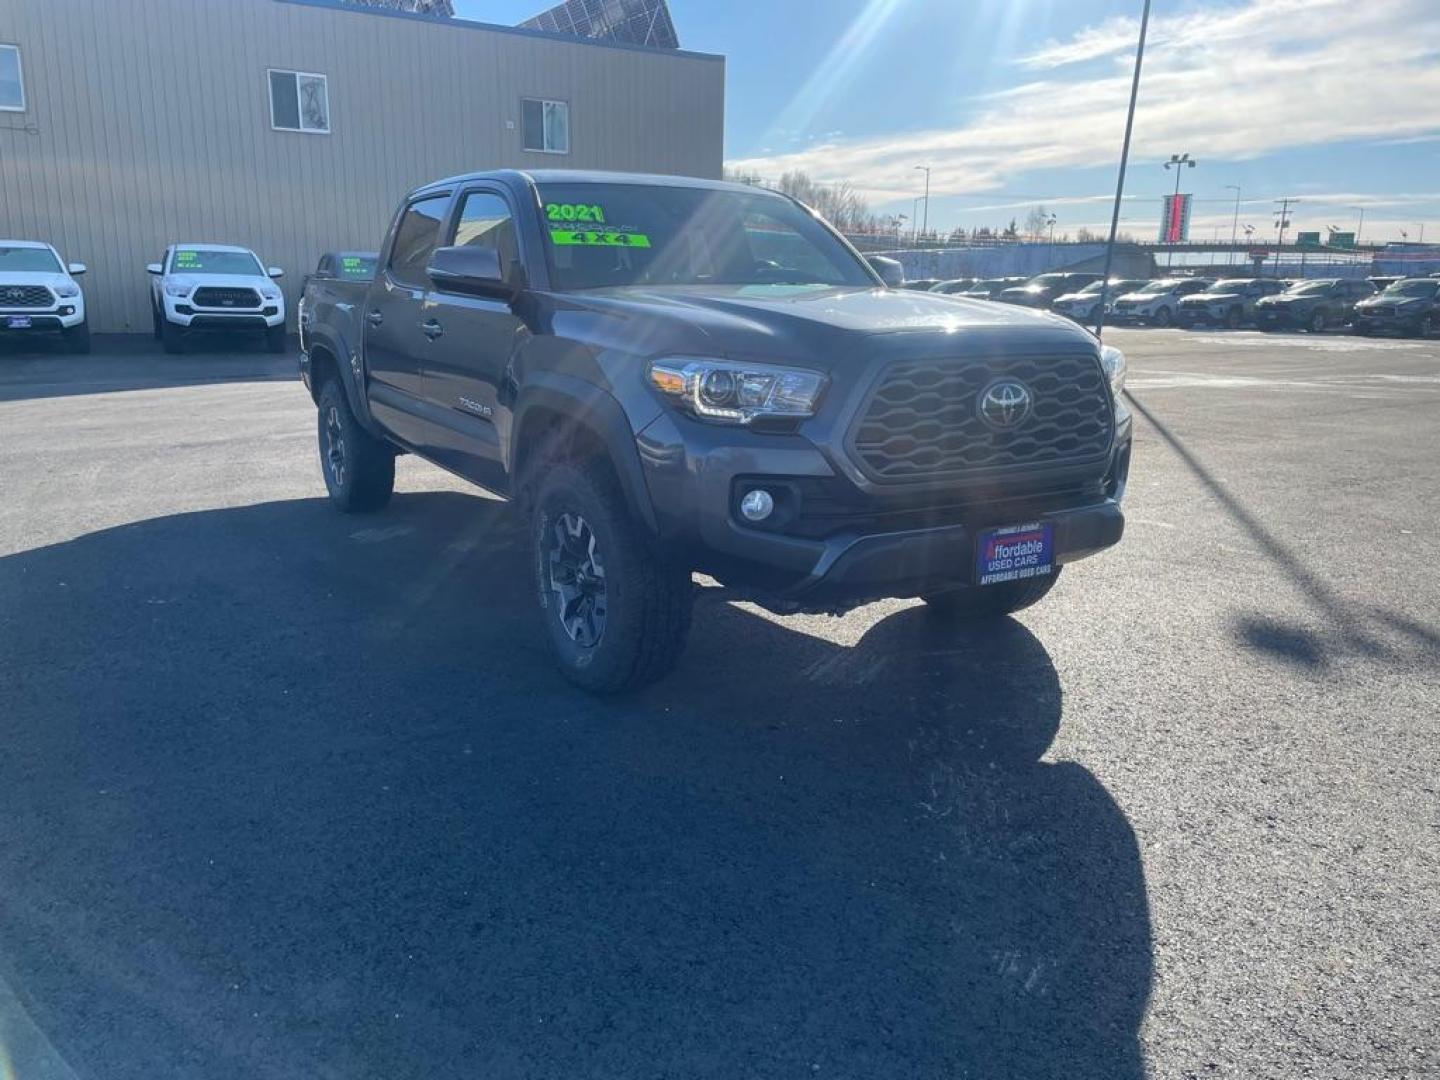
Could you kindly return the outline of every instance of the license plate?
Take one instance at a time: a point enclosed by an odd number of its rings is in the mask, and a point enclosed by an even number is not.
[[[31,328],[32,324],[31,318],[27,316],[9,316],[6,321],[7,327],[11,329],[26,329]]]
[[[1046,523],[1032,523],[983,531],[978,535],[976,547],[976,585],[987,585],[1047,575],[1053,572],[1053,525]]]

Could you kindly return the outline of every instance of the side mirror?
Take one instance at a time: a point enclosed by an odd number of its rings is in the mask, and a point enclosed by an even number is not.
[[[501,265],[499,252],[492,248],[469,246],[438,247],[433,253],[427,268],[427,274],[436,287],[442,290],[474,295],[513,299],[519,291],[515,284],[507,280]]]
[[[163,268],[161,263],[151,263],[146,266],[147,273],[158,276],[163,274]]]
[[[85,264],[77,262],[70,262],[67,267],[67,272],[72,276],[79,276],[87,273],[87,268]]]
[[[898,260],[882,256],[868,256],[867,261],[873,270],[879,275],[886,286],[896,289],[904,283],[905,277],[903,266]]]
[[[285,272],[282,268],[274,267],[269,267],[267,270],[267,275],[272,279],[278,279],[284,276]]]

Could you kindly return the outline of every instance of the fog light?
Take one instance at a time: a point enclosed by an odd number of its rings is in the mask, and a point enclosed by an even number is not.
[[[755,489],[748,492],[741,501],[740,506],[741,513],[748,521],[755,522],[763,521],[769,517],[774,509],[774,501],[769,492],[762,489]]]

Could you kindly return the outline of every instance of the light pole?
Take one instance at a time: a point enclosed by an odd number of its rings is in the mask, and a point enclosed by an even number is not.
[[[1291,215],[1291,206],[1299,202],[1299,199],[1287,197],[1281,200],[1276,200],[1278,207],[1276,211],[1276,226],[1278,233],[1276,260],[1276,276],[1279,276],[1280,261],[1283,247],[1285,231],[1289,227]]]
[[[1047,270],[1053,269],[1053,259],[1054,231],[1058,219],[1056,214],[1051,213],[1046,220],[1049,230],[1049,242],[1047,252]]]
[[[1143,5],[1128,110],[1117,179],[1117,186],[1103,270],[1100,302],[1097,307],[1095,334],[1099,339],[1103,332],[1105,312],[1109,297],[1110,279],[1115,241],[1117,233],[1133,126],[1151,4],[1151,0],[1143,0]]]
[[[924,206],[924,217],[921,231],[922,235],[928,232],[928,209],[931,167],[926,165],[915,165],[914,169],[924,171],[925,175]]]
[[[1225,185],[1225,189],[1233,189],[1236,193],[1235,199],[1234,216],[1232,220],[1232,229],[1231,242],[1232,250],[1227,265],[1233,264],[1235,253],[1233,249],[1236,243],[1236,239],[1238,226],[1238,215],[1241,198],[1241,189],[1239,185]]]
[[[1359,215],[1359,219],[1356,231],[1356,244],[1357,248],[1361,242],[1361,237],[1363,232],[1364,210],[1364,206],[1355,207],[1358,211]]]
[[[1186,167],[1193,168],[1198,164],[1197,160],[1191,158],[1187,152],[1179,155],[1172,154],[1169,160],[1162,165],[1168,171],[1173,167],[1176,171],[1176,179],[1174,193],[1174,200],[1171,204],[1171,213],[1174,214],[1178,200],[1181,175]],[[1173,247],[1167,253],[1167,272],[1170,268],[1173,260]],[[1181,238],[1177,233],[1176,243],[1180,242]]]

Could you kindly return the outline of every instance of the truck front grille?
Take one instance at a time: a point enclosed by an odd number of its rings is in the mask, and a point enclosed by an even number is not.
[[[1097,357],[1082,355],[903,361],[892,365],[884,374],[852,431],[851,449],[864,468],[878,481],[928,480],[984,472],[1059,464],[1079,464],[1107,454],[1112,438],[1113,410]],[[981,418],[980,395],[999,380],[1020,382],[1030,393],[1030,413],[1012,428],[996,428]]]
[[[13,285],[9,286],[0,286],[0,308],[49,308],[55,303],[55,297],[48,287],[37,285]]]
[[[195,291],[193,301],[196,306],[218,308],[254,308],[260,306],[260,297],[254,289],[235,287],[202,287]]]

